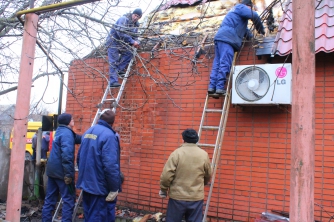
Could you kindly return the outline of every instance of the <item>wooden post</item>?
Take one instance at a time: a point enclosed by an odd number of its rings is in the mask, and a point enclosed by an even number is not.
[[[27,119],[29,114],[30,102],[31,88],[33,69],[36,43],[37,29],[38,15],[34,14],[26,14],[25,20],[21,57],[19,79],[18,84],[16,106],[14,117],[14,128],[13,147],[11,152],[10,167],[6,214],[6,220],[13,222],[19,222],[20,220],[22,195],[23,182],[25,158],[26,137],[27,131]]]
[[[293,0],[292,3],[293,14],[292,18],[293,22],[292,53],[293,89],[292,105],[291,138],[291,165],[290,188],[290,222],[314,222],[314,177],[315,133],[315,0]]]

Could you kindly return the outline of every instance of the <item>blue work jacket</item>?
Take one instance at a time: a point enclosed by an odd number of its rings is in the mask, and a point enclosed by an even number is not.
[[[225,17],[222,22],[214,38],[215,41],[221,41],[227,43],[231,45],[235,51],[239,51],[241,47],[243,38],[251,39],[253,36],[247,27],[249,18],[251,19],[255,25],[256,30],[261,34],[264,34],[264,28],[260,18],[257,13],[249,8],[243,4],[238,4],[230,10]]]
[[[80,144],[81,140],[81,136],[74,133],[72,129],[65,125],[59,125],[56,131],[52,144],[52,148],[47,164],[46,172],[48,177],[59,179],[64,179],[65,176],[74,179],[74,160],[75,144]]]
[[[77,158],[77,162],[79,170],[79,174],[77,182],[77,188],[84,190],[84,191],[94,195],[106,195],[110,192],[120,191],[121,187],[120,173],[119,146],[119,141],[116,133],[107,122],[103,120],[99,120],[98,123],[89,129],[84,134]]]
[[[136,40],[139,44],[139,42],[138,38],[134,35],[138,32],[139,23],[137,22],[134,23],[132,20],[132,14],[131,13],[124,15],[117,20],[110,32],[107,38],[106,45],[108,47],[112,45],[122,45],[125,43],[124,42],[128,44],[133,45]]]

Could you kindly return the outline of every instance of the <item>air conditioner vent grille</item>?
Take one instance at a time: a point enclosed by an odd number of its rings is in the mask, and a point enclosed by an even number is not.
[[[267,93],[269,89],[270,85],[270,79],[268,75],[263,69],[256,66],[251,66],[242,70],[238,75],[235,81],[235,87],[236,91],[241,98],[245,100],[250,102],[257,101],[263,98]]]

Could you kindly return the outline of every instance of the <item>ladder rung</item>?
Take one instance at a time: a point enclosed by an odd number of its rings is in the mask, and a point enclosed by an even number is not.
[[[211,130],[218,130],[219,128],[219,126],[202,126],[202,129]]]
[[[115,101],[114,97],[113,99],[104,99],[104,101]]]
[[[206,112],[219,113],[220,113],[224,110],[220,109],[205,109]]]
[[[207,144],[197,143],[197,145],[203,147],[201,146],[206,147],[215,147],[215,144]]]

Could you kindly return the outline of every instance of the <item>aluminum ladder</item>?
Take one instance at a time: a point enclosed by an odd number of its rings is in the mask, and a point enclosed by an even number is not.
[[[204,215],[202,222],[206,222],[206,220],[210,204],[212,194],[213,190],[216,173],[220,158],[221,152],[222,142],[223,142],[226,125],[230,106],[231,98],[231,89],[232,79],[237,53],[235,53],[229,76],[227,82],[227,88],[224,100],[222,109],[208,109],[209,100],[213,98],[217,99],[216,94],[211,95],[207,94],[204,106],[201,120],[198,133],[199,137],[199,142],[196,144],[201,147],[213,147],[214,149],[212,158],[211,163],[212,170],[213,170],[209,193],[208,192],[208,197],[206,202]],[[216,141],[215,144],[209,144],[201,143],[201,135],[203,130],[217,131]],[[204,126],[205,118],[209,113],[221,113],[220,121],[218,126]]]
[[[118,105],[125,87],[128,78],[131,70],[132,65],[135,59],[135,57],[133,57],[128,66],[126,72],[124,76],[116,98],[112,97],[113,98],[108,98],[108,95],[111,95],[110,87],[109,86],[109,82],[108,84],[102,98],[100,103],[97,106],[98,109],[91,125],[92,126],[96,124],[99,118],[103,111],[104,111],[103,106],[106,102],[111,102],[112,104],[112,111],[116,112],[117,105]],[[75,222],[76,218],[76,214],[80,205],[82,201],[82,198],[83,192],[81,191],[75,205],[72,216],[72,222]],[[61,222],[61,220],[57,219],[60,209],[62,205],[62,199],[60,199],[52,219],[52,222]]]

